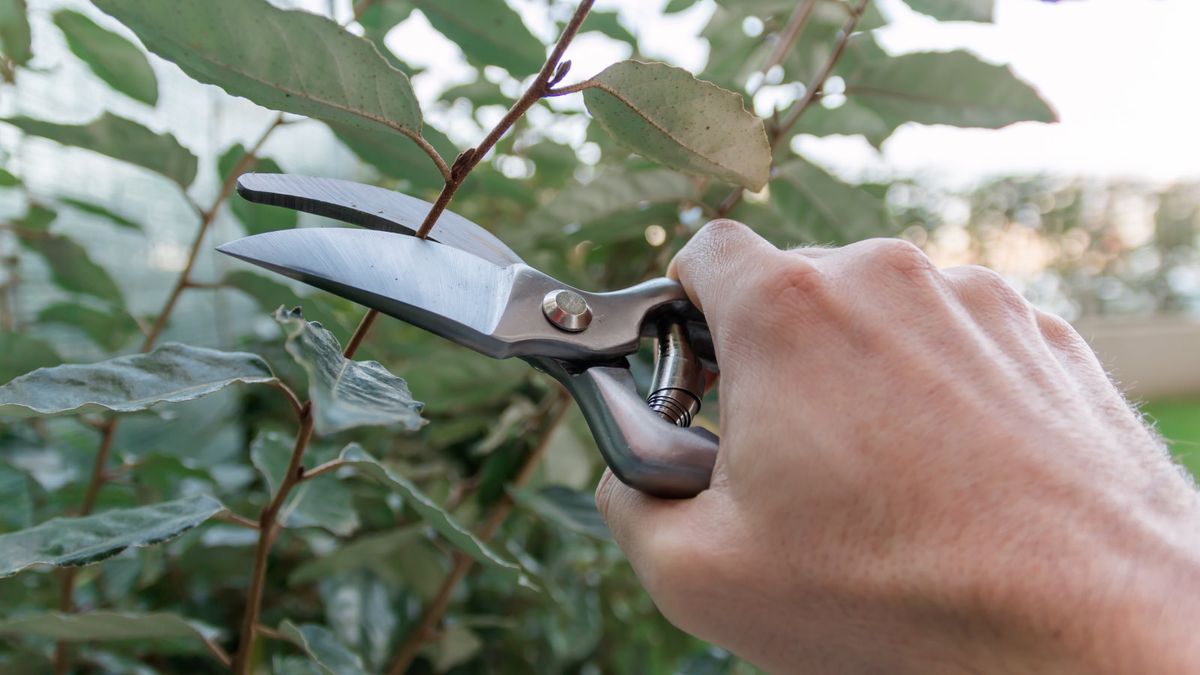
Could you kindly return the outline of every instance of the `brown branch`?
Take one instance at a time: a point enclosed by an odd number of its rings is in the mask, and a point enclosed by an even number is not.
[[[304,410],[304,406],[295,392],[281,380],[276,380],[273,385],[277,390],[281,392],[288,401],[298,418],[302,418]]]
[[[227,510],[218,515],[217,519],[249,529],[258,530],[259,526],[258,522],[242,516],[231,511]]]
[[[301,460],[313,433],[313,421],[311,403],[304,406],[301,423],[288,464],[280,484],[271,500],[261,511],[258,523],[260,534],[256,548],[247,600],[241,628],[241,642],[233,662],[232,670],[239,675],[247,675],[250,671],[250,658],[257,633],[255,629],[259,622],[269,554],[279,531],[276,518],[292,488],[302,477]]]
[[[420,649],[435,632],[448,607],[452,595],[458,584],[473,567],[475,560],[461,551],[454,554],[454,566],[434,597],[426,607],[416,627],[411,630],[400,647],[388,672],[389,675],[402,675],[407,672]],[[563,388],[554,394],[548,419],[536,444],[525,458],[518,472],[508,484],[515,487],[521,487],[529,481],[548,447],[550,440],[570,409],[570,396]],[[491,539],[512,511],[514,501],[507,493],[492,508],[476,532],[478,537],[485,542]]]
[[[279,113],[275,119],[261,135],[254,145],[241,156],[227,176],[211,206],[203,212],[200,225],[190,249],[187,261],[141,347],[141,351],[148,352],[154,347],[166,326],[181,295],[191,282],[191,275],[206,235],[221,207],[233,191],[238,176],[252,165],[257,158],[256,155],[273,131],[283,123],[283,113]]]
[[[798,4],[788,21],[779,40],[771,54],[760,70],[765,82],[765,77],[770,70],[781,63],[794,46],[800,34],[815,10],[817,0],[806,0]],[[756,89],[762,86],[761,82]]]
[[[418,238],[425,238],[449,203],[457,190],[470,172],[477,165],[499,140],[525,112],[548,93],[566,76],[571,62],[560,62],[563,54],[578,31],[591,8],[595,0],[583,0],[564,29],[550,55],[534,80],[504,116],[476,147],[467,150],[458,156],[450,169],[449,176],[440,194],[416,233]]]
[[[870,0],[861,0],[856,6],[848,7],[850,14],[842,28],[835,46],[828,59],[816,76],[804,96],[794,104],[780,122],[773,127],[769,135],[770,145],[773,151],[777,150],[779,142],[795,125],[801,117],[823,94],[823,89],[833,70],[845,51],[847,44]],[[743,198],[744,189],[738,188],[733,190],[722,200],[717,208],[717,217],[724,217],[736,207]]]
[[[310,469],[304,470],[300,480],[305,481],[312,479],[318,476],[338,469],[350,463],[340,459],[333,459]]]
[[[364,316],[344,348],[343,355],[346,358],[352,358],[355,354],[379,315],[379,311],[371,308]]]
[[[230,656],[221,646],[211,639],[206,637],[202,637],[202,641],[204,645],[212,655],[215,658],[221,663],[221,665],[227,668],[231,667],[232,661]]]

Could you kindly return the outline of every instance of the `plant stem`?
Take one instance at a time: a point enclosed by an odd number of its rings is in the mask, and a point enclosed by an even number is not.
[[[870,0],[861,0],[856,6],[848,6],[850,14],[841,30],[833,51],[806,91],[804,96],[791,107],[780,122],[773,126],[769,134],[769,142],[773,151],[777,150],[779,142],[795,125],[801,117],[822,95],[825,84],[844,52],[851,36]],[[736,207],[743,198],[744,189],[738,188],[733,190],[722,200],[717,208],[717,217],[724,217]]]
[[[429,637],[434,631],[447,610],[452,595],[456,587],[473,567],[474,559],[462,552],[455,552],[454,557],[454,567],[439,588],[437,593],[424,610],[416,627],[411,630],[399,648],[391,666],[387,675],[404,675]],[[540,437],[509,484],[520,488],[529,481],[548,447],[550,440],[570,409],[571,397],[565,390],[559,389],[555,394],[547,422],[543,427]],[[513,499],[506,493],[491,509],[476,532],[477,536],[485,542],[490,540],[512,511]]]
[[[310,404],[305,404],[300,426],[289,462],[281,483],[270,501],[261,511],[258,523],[260,534],[256,548],[246,605],[241,627],[241,643],[233,661],[232,670],[239,675],[247,675],[250,671],[250,660],[257,633],[255,629],[259,622],[270,551],[278,534],[277,514],[282,507],[291,489],[302,476],[301,460],[312,435],[313,423]]]
[[[558,39],[552,52],[531,84],[503,117],[477,146],[461,153],[450,168],[450,174],[437,199],[416,233],[417,238],[425,238],[449,203],[457,190],[470,172],[485,156],[498,141],[525,112],[548,93],[566,75],[570,65],[569,61],[560,63],[563,54],[581,26],[595,0],[583,0]]]
[[[755,89],[755,92],[750,92],[751,97],[765,82],[765,77],[770,70],[781,63],[793,47],[816,7],[817,0],[806,0],[798,4],[788,21],[776,46],[760,70],[763,78]]]

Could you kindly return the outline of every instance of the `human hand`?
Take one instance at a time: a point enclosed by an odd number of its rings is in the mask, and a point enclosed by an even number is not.
[[[779,251],[741,224],[721,220],[707,225],[677,256],[671,268],[708,319],[722,373],[719,383],[721,446],[710,489],[691,500],[658,500],[634,491],[606,474],[597,491],[597,504],[638,575],[664,615],[683,630],[717,644],[772,672],[1200,672],[1200,641],[1195,638],[1200,570],[1200,503],[1196,491],[1111,383],[1090,349],[1067,322],[1032,308],[995,273],[975,266],[938,270],[920,250],[900,240],[871,240],[840,248]]]

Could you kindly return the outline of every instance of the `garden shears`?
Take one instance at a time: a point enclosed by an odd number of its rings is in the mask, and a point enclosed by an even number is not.
[[[290,175],[253,173],[240,176],[236,191],[247,200],[325,216],[366,228],[303,228],[252,235],[220,246],[217,250],[385,313],[495,359],[518,357],[561,382],[578,403],[606,463],[621,481],[652,496],[677,498],[694,496],[709,486],[719,439],[705,429],[690,427],[704,393],[705,371],[717,372],[710,336],[702,314],[689,302],[679,282],[665,278],[653,279],[619,291],[595,293],[573,288],[528,265],[491,232],[461,216],[445,210],[425,240],[412,236],[432,207],[428,202],[386,189],[341,180]],[[636,352],[643,336],[657,339],[654,374],[647,398],[639,396],[626,358]]]

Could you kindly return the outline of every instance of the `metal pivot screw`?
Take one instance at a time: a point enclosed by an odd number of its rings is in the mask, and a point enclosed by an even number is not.
[[[572,332],[581,332],[587,328],[593,317],[592,312],[585,299],[579,293],[564,289],[552,290],[545,295],[542,304],[542,311],[546,318],[555,326],[565,331]]]

